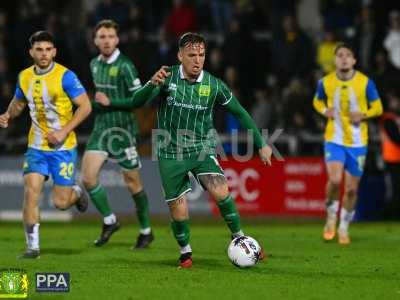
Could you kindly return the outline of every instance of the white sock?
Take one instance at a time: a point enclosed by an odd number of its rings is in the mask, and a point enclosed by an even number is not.
[[[232,234],[233,238],[240,237],[240,236],[244,236],[244,234],[242,230],[241,230],[237,232]]]
[[[330,205],[326,208],[328,218],[336,219],[337,213],[339,206],[339,201],[337,200],[333,200]]]
[[[109,225],[116,223],[116,217],[113,213],[111,214],[110,215],[103,218],[103,220],[104,224]]]
[[[147,235],[149,235],[151,233],[151,229],[149,226],[148,228],[140,229],[140,234]]]
[[[192,252],[192,250],[190,244],[187,245],[183,247],[181,247],[180,252],[182,254],[190,252]]]
[[[82,192],[83,192],[81,187],[79,185],[75,185],[73,186],[72,187],[72,188],[75,192],[78,198],[80,198],[82,194]]]
[[[348,232],[348,229],[349,225],[352,220],[354,216],[355,212],[354,210],[350,212],[346,210],[346,209],[342,207],[340,215],[340,221],[339,230]]]
[[[25,233],[27,248],[30,249],[35,250],[39,250],[39,228],[40,224],[38,223],[31,225],[25,224]]]

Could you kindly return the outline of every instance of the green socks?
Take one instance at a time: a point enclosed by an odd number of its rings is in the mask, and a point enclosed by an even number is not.
[[[148,203],[148,199],[146,194],[143,190],[133,195],[132,196],[135,202],[136,206],[136,212],[138,220],[140,224],[140,229],[145,229],[150,227],[149,208]]]
[[[240,232],[241,232],[240,219],[235,203],[231,195],[227,195],[229,196],[224,199],[216,202],[218,206],[221,216],[223,217],[231,232],[233,234]]]
[[[102,215],[104,217],[106,217],[112,214],[112,212],[110,206],[109,206],[106,193],[103,187],[99,184],[98,184],[93,188],[88,190],[88,192],[93,203],[97,209]]]
[[[189,227],[189,222],[188,220],[178,221],[172,220],[171,225],[174,236],[180,246],[183,247],[187,246],[189,243],[190,234]]]

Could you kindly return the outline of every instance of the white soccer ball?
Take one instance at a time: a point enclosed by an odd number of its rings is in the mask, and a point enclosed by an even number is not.
[[[235,266],[243,268],[248,267],[254,266],[260,259],[262,249],[259,244],[256,240],[250,237],[246,236],[241,236],[232,240],[228,248],[228,256],[230,260]]]

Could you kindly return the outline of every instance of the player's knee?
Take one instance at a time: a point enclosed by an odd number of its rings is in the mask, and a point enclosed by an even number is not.
[[[142,185],[139,177],[138,174],[124,174],[124,180],[131,193],[135,194],[143,190],[143,186]]]
[[[333,176],[329,178],[329,183],[333,189],[339,189],[340,187],[341,182],[342,180],[341,176]]]
[[[188,212],[184,199],[180,198],[179,199],[172,201],[168,202],[168,204],[172,218],[173,220],[178,221],[182,221],[188,219]]]
[[[212,193],[213,196],[217,201],[225,199],[229,196],[229,190],[227,184],[226,184],[216,187]]]
[[[55,207],[60,210],[65,210],[69,208],[69,200],[67,196],[65,195],[53,195],[53,202]]]
[[[96,187],[97,183],[97,178],[94,176],[88,176],[84,174],[82,177],[82,183],[86,189],[91,189],[95,187]]]
[[[347,186],[345,189],[345,193],[347,198],[349,199],[350,197],[350,199],[355,198],[357,193],[357,189],[353,186]]]

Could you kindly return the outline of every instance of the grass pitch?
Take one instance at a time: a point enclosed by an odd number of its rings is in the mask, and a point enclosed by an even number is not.
[[[191,242],[194,253],[192,270],[177,270],[178,249],[167,224],[155,226],[154,230],[156,238],[150,249],[142,251],[129,251],[137,232],[134,224],[124,224],[120,231],[115,234],[108,244],[100,248],[94,248],[93,242],[100,230],[100,223],[80,221],[68,224],[42,223],[40,228],[41,246],[41,259],[30,261],[16,259],[24,247],[23,227],[20,223],[0,223],[0,268],[22,268],[27,270],[29,278],[29,299],[219,299],[400,299],[400,224],[390,223],[355,223],[351,229],[353,242],[350,246],[340,246],[335,243],[324,243],[321,239],[322,224],[251,224],[244,222],[244,228],[247,234],[256,238],[264,247],[268,256],[267,260],[250,269],[238,269],[229,262],[226,253],[230,235],[222,223],[204,225],[196,222],[191,223]],[[70,272],[71,284],[69,293],[35,293],[35,272]]]

